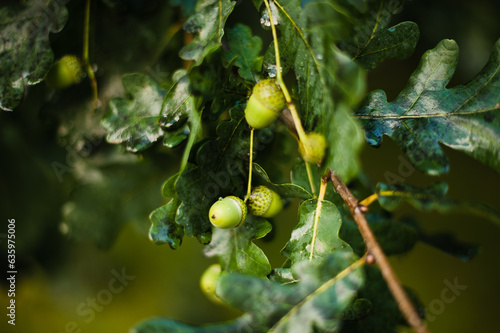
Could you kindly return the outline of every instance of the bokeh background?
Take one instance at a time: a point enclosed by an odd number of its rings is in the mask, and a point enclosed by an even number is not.
[[[139,157],[122,156],[106,143],[95,141],[75,157],[66,149],[75,145],[75,127],[67,119],[85,123],[87,138],[97,136],[102,132],[91,116],[72,117],[84,109],[89,90],[72,88],[51,96],[45,86],[39,85],[30,88],[26,99],[17,111],[0,113],[0,180],[0,236],[7,233],[7,219],[16,218],[17,283],[16,288],[16,327],[8,326],[4,315],[7,299],[5,264],[1,265],[0,301],[3,319],[0,324],[1,332],[87,332],[91,333],[126,332],[139,321],[155,316],[165,316],[196,324],[225,320],[237,316],[238,312],[210,302],[199,289],[199,276],[213,261],[202,256],[203,246],[187,236],[180,249],[173,251],[167,245],[156,246],[148,238],[149,212],[162,204],[161,185],[179,166],[173,162],[182,152],[182,148],[167,151],[155,148]],[[498,307],[500,274],[498,255],[500,251],[500,227],[482,217],[459,214],[422,213],[404,204],[396,214],[417,217],[426,232],[447,232],[463,242],[481,244],[481,250],[471,262],[465,262],[421,243],[408,254],[390,258],[402,282],[417,292],[423,305],[428,307],[436,299],[441,299],[446,280],[466,285],[467,289],[438,313],[428,325],[433,332],[493,332],[498,330]],[[421,36],[413,56],[406,60],[385,62],[368,74],[369,89],[385,89],[390,100],[396,97],[417,65],[421,55],[444,38],[455,39],[460,47],[460,62],[450,86],[464,84],[480,71],[488,59],[492,46],[500,36],[500,2],[493,0],[460,1],[440,0],[408,1],[402,11],[392,19],[394,23],[411,20],[419,24]],[[116,93],[120,71],[149,71],[156,75],[170,75],[169,68],[148,67],[135,61],[143,44],[147,51],[157,41],[155,33],[173,14],[167,10],[159,10],[157,1],[131,1],[98,1],[93,9],[92,38],[93,58],[99,66],[98,72],[103,100]],[[439,177],[430,177],[415,171],[408,178],[409,183],[422,186],[441,180],[449,184],[449,194],[452,198],[482,202],[500,211],[500,175],[465,155],[444,147],[450,161],[450,173]],[[362,156],[363,167],[373,182],[384,181],[386,172],[398,173],[402,152],[388,137],[380,148],[365,147]],[[269,256],[274,267],[281,265],[280,248],[285,244],[296,221],[297,202],[293,202],[276,220],[273,239],[256,241]],[[52,38],[56,57],[69,52],[80,53],[81,39],[82,18],[71,14],[80,12],[84,2],[69,3],[70,17],[66,28]],[[79,315],[77,309],[107,289],[114,272],[123,270],[134,278],[87,322],[88,317]],[[254,32],[269,41],[269,34],[258,26],[258,16],[250,1],[244,1],[239,8],[240,16],[231,17],[228,25],[241,21],[252,26]],[[182,65],[175,52],[182,38],[174,38],[161,56],[163,63],[170,63],[172,69]],[[77,162],[60,180],[54,172],[53,162],[68,163],[68,155]],[[104,223],[114,232],[111,241],[104,241],[92,231],[100,229]],[[149,176],[146,183],[135,183],[135,168],[141,166]],[[68,231],[68,224],[76,221],[82,224],[81,237]],[[110,46],[99,43],[113,34],[123,36]],[[0,237],[1,259],[6,257],[6,238]],[[99,158],[116,153],[113,162],[102,165]],[[148,21],[141,30],[134,30],[134,23]]]

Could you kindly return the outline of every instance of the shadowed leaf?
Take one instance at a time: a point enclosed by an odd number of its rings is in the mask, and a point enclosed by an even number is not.
[[[386,255],[395,255],[409,252],[415,245],[419,238],[419,232],[417,228],[411,224],[407,223],[403,220],[397,220],[389,213],[382,211],[374,211],[365,215],[373,232],[377,240],[380,244]],[[340,232],[340,237],[348,242],[356,254],[361,255],[365,253],[366,247],[363,239],[356,224],[352,219],[346,218],[343,222]]]
[[[295,48],[295,52],[288,55],[284,62],[284,66],[293,66],[298,86],[298,106],[304,126],[307,132],[318,132],[324,135],[328,144],[324,166],[333,169],[346,181],[351,180],[358,172],[358,156],[362,143],[362,131],[356,120],[351,117],[351,107],[361,99],[364,91],[364,72],[345,54],[336,47],[335,43],[349,34],[350,24],[347,17],[328,1],[318,2],[308,2],[301,9],[299,1],[292,1],[285,4],[276,3],[279,10],[281,35],[279,43],[290,45]]]
[[[50,0],[33,0],[6,7],[0,8],[0,108],[7,111],[12,111],[22,101],[27,86],[36,84],[43,80],[52,65],[54,56],[50,45],[49,34],[61,31],[65,24],[68,16],[66,7],[60,1]]]
[[[222,38],[224,34],[224,26],[227,19],[235,6],[236,2],[229,0],[203,0],[196,3],[196,13],[188,19],[184,25],[184,30],[189,33],[196,34],[194,40],[180,51],[181,58],[194,61],[196,66],[200,65],[205,57],[220,48]]]
[[[238,274],[225,274],[221,276],[217,285],[216,292],[218,296],[230,305],[240,310],[251,314],[254,319],[253,324],[249,329],[256,332],[314,332],[313,327],[323,330],[331,330],[340,326],[341,319],[343,310],[347,308],[355,296],[357,290],[363,283],[363,277],[362,270],[358,267],[347,268],[354,261],[354,257],[350,251],[339,251],[318,261],[302,261],[291,268],[299,282],[285,285],[267,279]],[[335,277],[344,270],[341,276]]]
[[[373,40],[362,49],[354,56],[354,60],[364,68],[368,70],[374,69],[378,63],[388,59],[403,59],[409,57],[413,52],[419,37],[419,30],[417,25],[413,22],[403,22],[378,33]]]
[[[242,24],[238,24],[234,27],[227,30],[226,34],[228,49],[224,51],[224,58],[230,63],[232,63],[239,68],[238,73],[244,80],[256,82],[254,73],[260,72],[262,64],[262,58],[259,54],[262,48],[262,40],[257,36],[253,36],[251,29],[247,26]]]
[[[349,267],[355,259],[351,252],[340,251],[319,261],[312,262],[306,261],[294,266],[293,269],[299,282],[292,284],[284,285],[266,278],[236,273],[223,273],[218,280],[215,293],[228,304],[244,312],[242,316],[229,322],[200,326],[192,326],[173,320],[161,318],[149,319],[137,325],[131,332],[140,333],[158,333],[162,332],[195,333],[213,332],[211,333],[246,332],[260,333],[269,332],[283,332],[312,333],[319,329],[323,331],[335,331],[339,329],[344,314],[344,310],[348,308],[355,297],[357,290],[364,284],[364,276],[363,271],[358,262]]]
[[[419,36],[418,26],[412,22],[403,22],[387,29],[391,19],[402,7],[406,0],[365,0],[358,3],[350,1],[344,1],[344,5],[348,8],[351,15],[352,32],[339,43],[341,49],[349,53],[355,61],[364,68],[368,70],[375,68],[378,63],[387,59],[402,59],[411,55],[418,40]]]
[[[186,171],[181,174],[176,184],[177,196],[182,202],[177,215],[177,222],[185,227],[185,231],[188,236],[197,236],[203,243],[210,242],[211,224],[208,217],[208,212],[212,204],[220,197],[231,195],[243,197],[246,180],[245,160],[241,157],[247,156],[249,149],[249,130],[244,118],[243,106],[239,105],[231,110],[231,120],[221,122],[217,128],[218,139],[204,142],[199,149],[196,155],[196,167]]]
[[[173,198],[170,202],[154,210],[150,215],[150,219],[152,223],[149,233],[149,237],[156,245],[167,244],[173,249],[176,249],[180,247],[184,233],[183,228],[175,222],[176,212],[180,202]]]
[[[391,137],[407,155],[416,168],[428,174],[435,175],[447,172],[449,168],[448,160],[438,143],[441,143],[464,152],[500,172],[500,93],[500,77],[499,73],[500,63],[500,40],[496,42],[489,61],[478,75],[467,84],[448,89],[446,87],[454,72],[458,61],[458,46],[454,40],[443,40],[433,49],[426,52],[422,58],[421,63],[411,76],[407,85],[395,100],[389,103],[384,92],[379,90],[372,92],[355,114],[361,120],[365,128],[367,141],[373,146],[380,146],[384,134]]]
[[[94,167],[89,164],[85,166],[85,181],[73,191],[69,201],[65,203],[62,209],[63,214],[62,222],[67,228],[68,237],[77,240],[92,240],[101,248],[108,249],[113,244],[123,225],[128,222],[135,222],[142,226],[147,220],[148,212],[161,203],[156,189],[161,185],[157,182],[160,170],[150,162],[131,161],[127,163],[117,163],[112,161],[107,165]]]
[[[264,181],[266,186],[272,189],[278,193],[281,197],[285,198],[289,197],[294,198],[298,198],[304,200],[311,199],[312,195],[306,190],[301,186],[289,183],[290,184],[273,184],[269,178],[265,170],[258,164],[254,162],[253,167],[253,173]]]
[[[209,325],[197,326],[189,325],[176,320],[165,318],[153,318],[145,320],[134,327],[130,330],[130,333],[206,333],[218,333],[243,332],[246,327],[250,327],[252,324],[252,317],[249,315],[244,315],[232,321]]]
[[[487,218],[500,225],[500,213],[485,205],[477,202],[463,201],[455,200],[446,196],[448,185],[443,182],[438,182],[426,188],[420,188],[407,184],[392,184],[390,185],[382,183],[377,184],[378,201],[383,208],[391,211],[396,209],[403,200],[406,201],[416,208],[425,211],[430,211],[435,210],[442,213],[459,212],[466,212],[478,215]]]

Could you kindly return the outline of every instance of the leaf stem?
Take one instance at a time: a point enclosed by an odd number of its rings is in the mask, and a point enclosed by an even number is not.
[[[248,180],[247,193],[244,199],[245,204],[246,202],[249,198],[251,193],[252,173],[253,165],[253,144],[254,132],[254,128],[251,128],[250,137],[250,143],[249,162],[249,171]]]
[[[282,91],[293,119],[299,138],[300,142],[305,142],[307,139],[307,137],[301,122],[300,117],[295,106],[293,102],[290,94],[283,80],[282,75],[281,68],[281,64],[278,41],[276,29],[271,9],[269,4],[269,0],[264,0],[265,5],[269,16],[270,22],[273,38],[277,71],[276,76],[276,80]],[[305,150],[308,150],[308,145],[304,145]]]
[[[328,183],[328,178],[327,176],[321,179],[321,181],[320,192],[318,198],[315,214],[312,239],[311,244],[311,251],[310,255],[309,260],[313,260],[314,251],[317,235],[317,230],[322,207],[322,202],[324,198],[326,192],[326,188]]]
[[[191,127],[189,136],[188,141],[184,149],[180,167],[179,174],[183,172],[187,166],[188,161],[191,150],[195,142],[197,137],[199,136],[199,132],[201,127],[201,113],[196,112],[195,110],[191,110],[191,116],[190,114],[191,119],[198,119],[191,121]],[[162,108],[163,110],[163,105]]]
[[[391,292],[408,324],[418,333],[430,333],[424,322],[420,317],[414,305],[407,296],[382,249],[381,248],[369,226],[364,214],[367,212],[367,207],[359,204],[358,200],[350,191],[347,187],[335,173],[331,171],[331,180],[334,187],[347,205],[358,227],[366,245],[367,253],[373,256]]]
[[[90,6],[91,0],[86,0],[85,12],[84,23],[83,50],[82,58],[83,64],[89,77],[93,95],[93,99],[94,109],[95,109],[99,106],[98,93],[97,83],[94,72],[90,63],[89,58],[89,42],[90,10]]]
[[[359,205],[368,206],[377,200],[379,196],[377,193],[374,193],[360,202]]]
[[[151,58],[150,65],[150,67],[153,67],[158,61],[158,60],[164,52],[166,48],[172,39],[182,28],[184,23],[183,20],[179,20],[178,22],[168,27],[167,31],[163,34],[163,36],[158,44],[159,45],[156,50],[154,54]]]
[[[313,179],[311,168],[309,162],[305,161],[304,160],[307,174],[311,189],[313,195],[315,196],[316,194],[316,192]]]

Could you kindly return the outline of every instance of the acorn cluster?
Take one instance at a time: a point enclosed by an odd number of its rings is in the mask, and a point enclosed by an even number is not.
[[[250,195],[246,200],[248,205],[241,199],[235,196],[229,196],[221,198],[212,205],[209,212],[209,218],[211,223],[218,228],[232,228],[237,227],[243,223],[246,219],[247,211],[253,215],[269,218],[278,214],[283,209],[283,202],[280,196],[274,191],[264,186],[258,186],[253,189]],[[257,83],[254,87],[245,109],[245,118],[250,127],[256,129],[260,129],[268,127],[276,120],[287,105],[286,100],[281,89],[274,79],[266,79]],[[299,144],[299,152],[305,161],[320,164],[324,158],[325,154],[326,141],[323,135],[319,133],[308,133]]]
[[[253,88],[252,93],[247,103],[245,110],[245,117],[247,122],[252,128],[261,129],[269,126],[276,120],[287,105],[284,95],[274,79],[268,79],[258,82]],[[325,157],[326,141],[322,134],[313,132],[306,135],[299,143],[299,152],[305,161],[320,164]]]
[[[209,218],[211,223],[216,227],[224,229],[238,227],[245,221],[247,215],[247,211],[254,215],[269,218],[276,216],[283,209],[283,200],[276,192],[264,186],[257,186],[252,191],[246,203],[240,198],[233,196],[228,196],[224,198],[221,198],[212,205],[209,211]]]

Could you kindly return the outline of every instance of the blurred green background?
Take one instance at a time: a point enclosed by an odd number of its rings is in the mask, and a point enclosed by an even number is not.
[[[223,320],[237,316],[237,312],[210,302],[199,290],[199,276],[214,261],[203,257],[201,245],[191,238],[185,238],[181,248],[174,251],[166,246],[156,246],[147,237],[149,226],[148,213],[162,204],[161,183],[179,167],[174,161],[182,152],[182,148],[166,151],[156,148],[142,156],[124,156],[108,145],[89,139],[102,133],[93,117],[81,112],[84,97],[90,92],[71,88],[51,96],[42,84],[31,88],[21,107],[17,111],[0,113],[0,146],[2,157],[0,180],[1,236],[7,232],[7,219],[16,218],[17,283],[16,288],[16,327],[8,326],[4,317],[0,325],[1,332],[93,332],[126,332],[137,322],[153,316],[165,316],[197,324]],[[403,283],[417,292],[424,307],[440,299],[447,279],[468,287],[428,323],[433,332],[492,332],[497,330],[497,306],[499,295],[500,270],[497,266],[500,247],[500,227],[487,220],[472,215],[422,213],[404,204],[397,214],[415,216],[427,232],[447,232],[466,242],[481,244],[481,252],[470,262],[464,262],[419,242],[409,254],[390,259]],[[487,61],[492,46],[500,35],[500,4],[495,0],[461,1],[409,1],[394,19],[394,24],[409,19],[420,25],[421,37],[413,56],[405,60],[382,63],[368,75],[369,89],[384,89],[391,100],[403,88],[423,53],[445,38],[456,39],[460,48],[460,61],[451,85],[463,84],[472,78]],[[147,45],[156,43],[154,32],[164,19],[171,19],[173,14],[166,10],[153,13],[155,1],[122,1],[117,11],[99,2],[92,14],[106,17],[107,23],[97,20],[93,26],[94,56],[102,86],[116,92],[118,65],[122,72],[144,69],[144,64],[134,63],[139,43],[129,41],[106,46],[98,43],[103,34],[125,34],[106,30],[121,25],[125,31],[133,28],[133,23],[147,21],[142,30],[134,31]],[[444,147],[450,161],[450,173],[441,177],[429,177],[415,171],[408,178],[409,183],[421,186],[441,180],[449,184],[451,198],[482,202],[500,211],[500,175],[465,155]],[[402,151],[387,137],[380,149],[365,147],[362,157],[363,167],[373,182],[384,181],[386,172],[398,173]],[[285,244],[296,221],[296,201],[276,221],[274,240],[257,242],[268,254],[274,267],[281,265],[280,249]],[[133,279],[88,321],[76,311],[90,299],[105,294],[114,271],[121,272],[123,268]],[[66,29],[53,38],[56,55],[72,48],[79,53],[80,39],[68,44],[71,36],[80,36],[82,19],[71,16],[82,4],[69,5],[70,17]],[[228,25],[241,21],[252,26],[254,34],[269,35],[256,24],[258,17],[250,1],[245,1],[240,12],[256,14],[232,17]],[[174,51],[181,40],[174,39],[161,58],[174,69],[181,64]],[[67,166],[72,157],[77,162],[59,178],[53,170],[54,161]],[[103,223],[114,236],[114,242],[107,242],[94,233]],[[2,282],[0,286],[0,303],[5,310],[8,289],[2,264]],[[149,176],[147,182],[136,183],[135,174],[140,169]],[[74,123],[83,124],[87,139],[82,141]],[[75,147],[80,142],[91,145],[78,150],[76,158],[68,147]],[[1,258],[6,257],[6,239],[0,237]],[[81,233],[71,234],[71,223],[79,223]],[[165,73],[155,69],[155,74],[168,75],[170,67],[166,66]],[[82,208],[74,207],[77,202],[86,202]],[[112,93],[102,90],[103,99]]]

